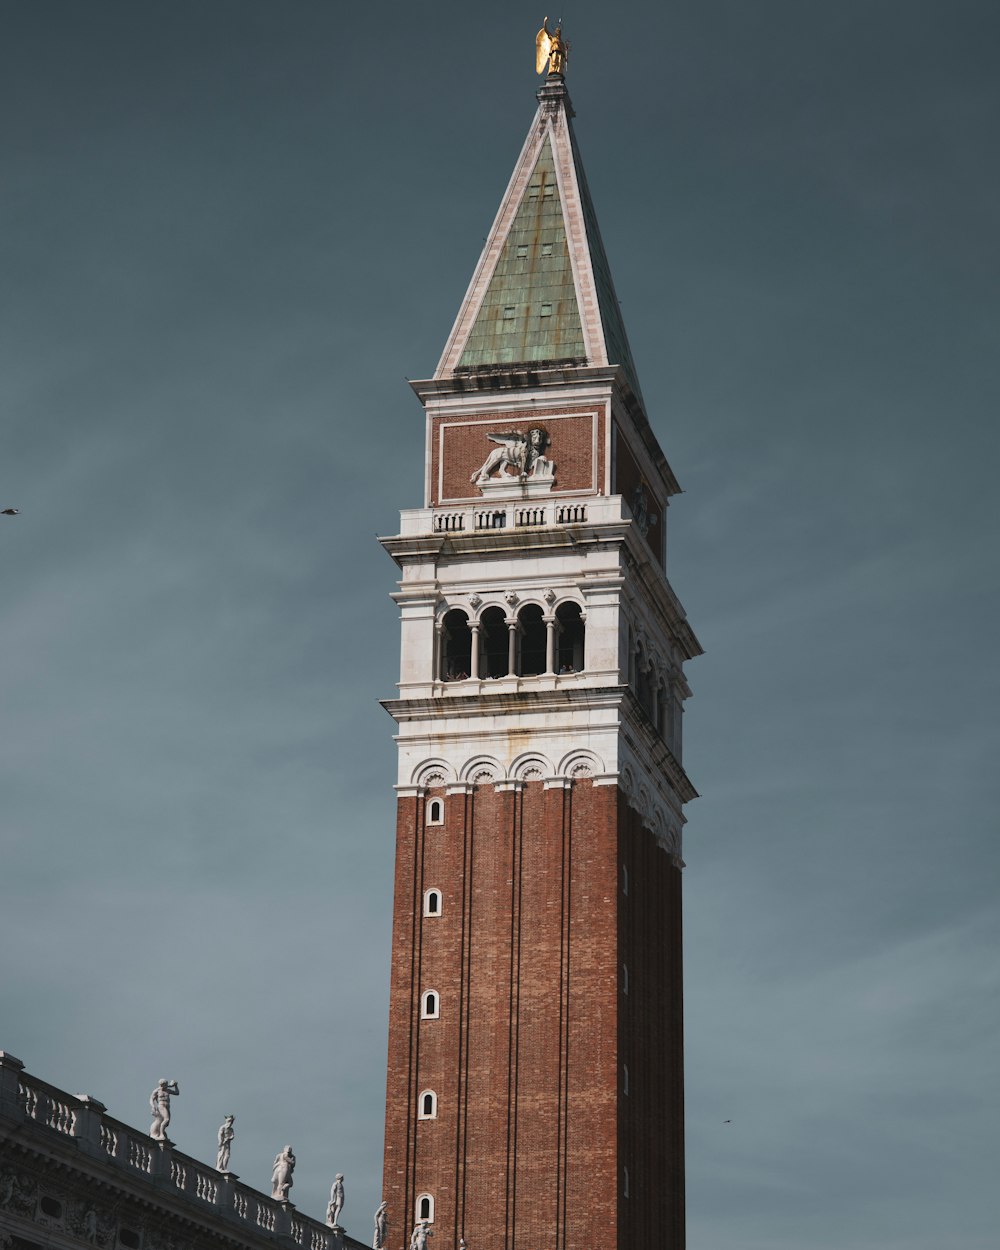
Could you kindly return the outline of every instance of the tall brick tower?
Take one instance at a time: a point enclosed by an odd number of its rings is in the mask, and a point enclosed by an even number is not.
[[[595,1244],[676,1250],[684,1246],[681,894],[682,805],[696,794],[681,765],[683,663],[701,651],[665,575],[666,507],[679,488],[648,421],[570,120],[573,113],[562,76],[551,76],[434,378],[412,384],[426,411],[425,507],[402,512],[400,534],[381,541],[402,571],[397,594],[402,633],[399,695],[384,704],[398,725],[398,809],[384,1182],[393,1250],[404,1248],[416,1221],[430,1220],[437,1250],[467,1241],[471,1250],[591,1250]]]

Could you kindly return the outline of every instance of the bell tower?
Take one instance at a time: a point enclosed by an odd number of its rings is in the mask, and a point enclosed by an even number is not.
[[[594,1244],[679,1250],[684,1246],[684,1198],[681,889],[683,804],[697,795],[682,766],[683,665],[701,651],[665,572],[667,507],[679,486],[650,427],[572,127],[573,112],[562,74],[550,73],[502,203],[433,378],[412,383],[427,419],[424,506],[402,512],[399,534],[380,540],[400,569],[401,670],[397,697],[383,704],[398,726],[398,803],[383,1198],[388,1202],[392,1250],[404,1247],[416,1222],[429,1220],[437,1250],[467,1241],[471,1250],[592,1250]]]

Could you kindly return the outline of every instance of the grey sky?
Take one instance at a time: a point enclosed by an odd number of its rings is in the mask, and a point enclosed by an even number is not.
[[[542,14],[528,4],[355,7],[315,1],[9,2],[2,4],[0,267],[0,506],[22,509],[0,526],[0,950],[0,1043],[48,1081],[99,1096],[116,1116],[141,1126],[156,1078],[180,1080],[172,1130],[180,1148],[210,1160],[222,1114],[236,1113],[233,1169],[260,1187],[286,1140],[298,1154],[294,1199],[319,1218],[335,1170],[346,1173],[348,1231],[366,1238],[380,1180],[393,832],[391,723],[374,701],[393,694],[397,649],[392,566],[372,538],[421,501],[422,414],[403,379],[432,373],[533,112],[532,39]],[[999,12],[992,0],[619,4],[613,13],[590,0],[565,10],[578,135],[653,425],[686,491],[671,508],[670,576],[708,653],[691,668],[685,764],[704,797],[690,807],[686,855],[689,1250],[982,1250],[995,1246],[998,1064],[997,525]]]

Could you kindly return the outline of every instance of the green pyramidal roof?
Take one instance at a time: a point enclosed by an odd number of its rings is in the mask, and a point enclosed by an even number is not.
[[[440,363],[437,375],[517,365],[620,365],[633,394],[642,402],[637,376],[596,217],[571,124],[572,110],[563,82],[548,82],[538,93],[540,107]]]
[[[586,352],[551,144],[546,138],[510,227],[507,238],[457,367],[463,368],[519,362],[567,361],[584,362]]]

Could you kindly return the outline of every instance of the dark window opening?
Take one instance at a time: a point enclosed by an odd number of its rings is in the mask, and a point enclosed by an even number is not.
[[[436,891],[428,891],[427,900],[427,905],[426,909],[428,915],[438,915],[440,912],[440,894]]]
[[[529,604],[521,609],[518,618],[520,626],[520,654],[519,675],[526,676],[542,674],[546,669],[546,628],[541,607],[536,604]]]
[[[482,615],[480,632],[481,648],[480,674],[490,679],[508,675],[508,628],[503,610],[497,606],[485,610]]]
[[[140,1242],[140,1238],[138,1233],[132,1230],[122,1227],[119,1231],[119,1239],[122,1244],[132,1250],[139,1250]]]
[[[558,627],[558,659],[557,668],[560,673],[581,672],[584,668],[584,648],[585,628],[580,606],[572,601],[560,605],[556,612]]]
[[[455,681],[464,680],[469,677],[471,666],[471,650],[472,636],[466,614],[459,609],[452,609],[445,615],[443,623],[441,676],[443,681]]]
[[[431,1198],[424,1196],[419,1200],[419,1218],[422,1220],[429,1220],[432,1218],[431,1211]]]
[[[53,1198],[43,1195],[40,1199],[40,1207],[43,1213],[48,1216],[54,1218],[61,1218],[62,1214],[62,1204]]]

